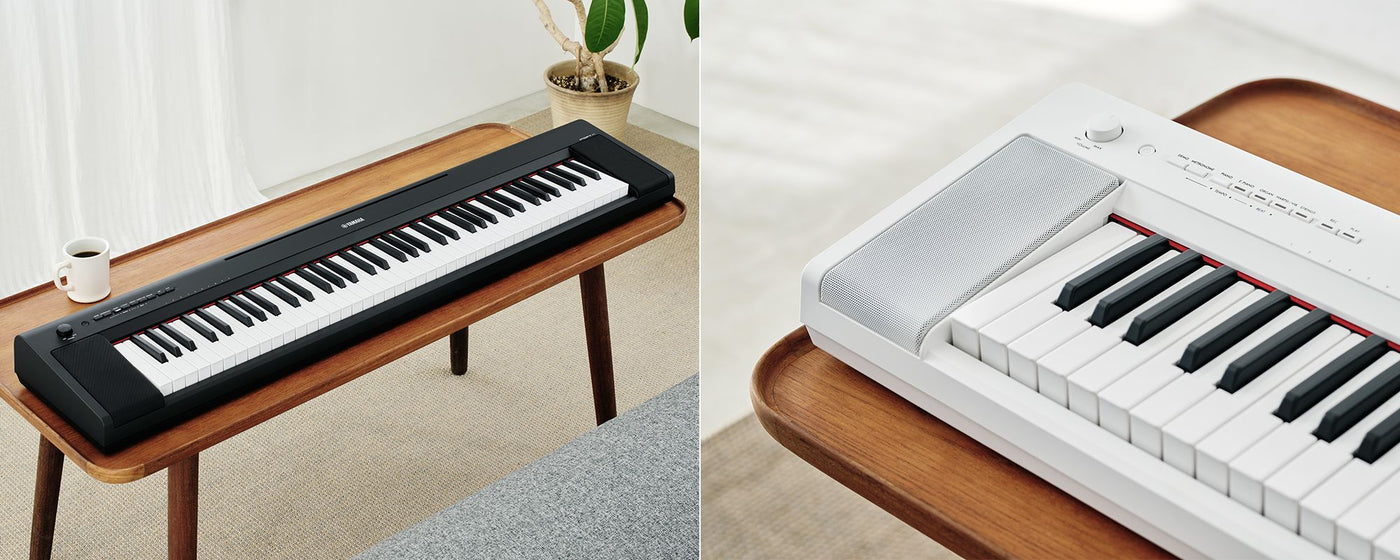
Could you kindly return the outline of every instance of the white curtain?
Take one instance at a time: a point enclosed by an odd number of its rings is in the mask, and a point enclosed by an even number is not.
[[[226,0],[172,1],[146,0],[0,0],[0,297],[49,280],[64,241],[88,234],[108,239],[117,255],[264,201],[247,172],[236,124],[229,10]]]

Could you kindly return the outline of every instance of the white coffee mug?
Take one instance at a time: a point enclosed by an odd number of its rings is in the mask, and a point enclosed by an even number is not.
[[[110,293],[110,275],[109,270],[110,254],[108,242],[102,238],[92,237],[81,237],[64,244],[63,251],[66,259],[56,264],[54,283],[59,290],[65,291],[70,299],[79,303],[92,303],[106,298]],[[66,276],[67,282],[62,282]]]

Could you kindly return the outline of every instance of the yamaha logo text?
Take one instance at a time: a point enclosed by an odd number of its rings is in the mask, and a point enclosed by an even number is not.
[[[340,224],[341,229],[345,229],[365,221],[366,220],[362,217]]]

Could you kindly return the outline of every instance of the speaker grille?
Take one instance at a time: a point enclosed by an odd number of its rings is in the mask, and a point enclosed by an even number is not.
[[[1014,140],[848,256],[823,276],[819,295],[820,301],[916,354],[923,338],[933,326],[1118,187],[1120,179],[1035,139],[1023,136]]]

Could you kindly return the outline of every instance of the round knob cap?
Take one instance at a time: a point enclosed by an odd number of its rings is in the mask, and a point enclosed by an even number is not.
[[[74,335],[74,331],[71,325],[66,323],[64,323],[57,326],[56,333],[61,339],[71,339]]]
[[[1089,119],[1086,125],[1085,135],[1090,140],[1096,142],[1108,142],[1117,139],[1123,132],[1123,128],[1119,119],[1116,115],[1109,113],[1101,113]]]

